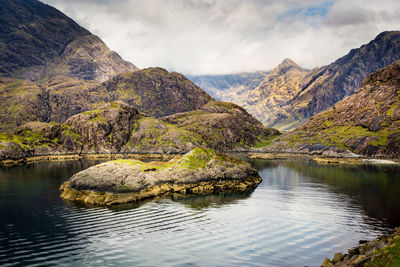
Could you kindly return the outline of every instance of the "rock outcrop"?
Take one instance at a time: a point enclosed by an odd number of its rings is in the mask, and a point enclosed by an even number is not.
[[[77,24],[71,19],[56,9],[37,0],[2,0],[0,7],[0,74],[7,77],[27,79],[33,81],[45,81],[59,75],[81,79],[102,82],[119,73],[137,70],[134,65],[122,59],[119,55],[108,48],[102,40]]]
[[[217,153],[210,149],[196,148],[179,159],[174,159],[168,162],[150,162],[146,163],[135,160],[119,160],[103,163],[89,168],[74,175],[60,187],[62,199],[83,202],[88,204],[103,205],[111,205],[138,201],[159,196],[177,194],[181,195],[190,194],[208,194],[213,192],[234,191],[247,191],[255,188],[262,181],[255,169],[251,168],[249,163]]]
[[[212,101],[202,106],[200,110],[181,113],[159,119],[142,115],[134,108],[121,101],[116,101],[104,105],[97,109],[85,112],[72,116],[64,123],[55,123],[32,122],[22,125],[13,132],[0,134],[0,161],[8,159],[18,159],[26,157],[60,154],[117,153],[138,153],[183,154],[196,147],[204,147],[211,148],[221,151],[241,151],[257,147],[265,146],[271,142],[271,138],[280,134],[277,130],[266,128],[241,108],[230,103]]]
[[[332,259],[326,258],[320,267],[336,267],[359,266],[398,266],[399,262],[400,246],[400,229],[396,227],[394,233],[381,235],[376,239],[369,241],[360,241],[360,246],[348,250],[347,254],[340,253],[336,253]]]
[[[400,158],[400,110],[399,106],[400,92],[400,61],[397,61],[387,67],[379,70],[369,75],[362,83],[361,87],[352,96],[348,97],[336,104],[329,110],[311,118],[309,122],[294,131],[283,136],[274,141],[273,147],[278,150],[320,150],[328,156],[329,152],[352,152],[366,156]]]

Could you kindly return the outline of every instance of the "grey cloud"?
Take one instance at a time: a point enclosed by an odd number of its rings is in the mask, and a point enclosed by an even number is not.
[[[369,23],[375,21],[376,17],[377,14],[364,9],[359,9],[355,10],[344,10],[340,13],[329,14],[324,22],[325,25],[331,27],[344,26],[348,25],[355,26],[362,24]]]
[[[222,73],[271,69],[283,59],[289,57],[301,65],[308,68],[327,64],[344,55],[351,49],[369,41],[382,31],[400,28],[400,10],[397,0],[335,0],[326,17],[316,16],[307,16],[299,10],[320,6],[322,2],[318,0],[148,0],[68,0],[43,0],[58,8],[104,40],[110,48],[116,51],[139,67],[158,66],[189,74]]]

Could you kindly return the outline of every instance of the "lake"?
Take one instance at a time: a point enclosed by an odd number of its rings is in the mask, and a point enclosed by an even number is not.
[[[143,203],[119,206],[113,208],[89,207],[65,202],[59,198],[58,186],[75,173],[100,162],[92,161],[46,162],[27,165],[0,168],[0,266],[24,265],[35,266],[261,266],[319,266],[324,258],[358,245],[359,240],[371,239],[392,228],[400,225],[400,168],[392,166],[329,166],[319,165],[305,159],[286,160],[249,160],[259,172],[264,181],[253,192],[237,194],[216,194],[178,199],[164,198]]]

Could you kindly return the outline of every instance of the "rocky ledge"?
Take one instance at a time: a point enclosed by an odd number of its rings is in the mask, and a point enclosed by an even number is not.
[[[211,149],[196,148],[178,159],[173,159],[167,162],[144,162],[136,160],[119,160],[111,161],[97,165],[75,174],[66,182],[61,185],[61,198],[72,201],[77,201],[97,205],[110,205],[134,202],[165,195],[208,194],[213,192],[248,191],[257,187],[262,180],[255,169],[251,168],[250,164],[238,159],[217,153]]]
[[[396,228],[394,232],[390,234],[385,234],[378,237],[378,238],[368,242],[366,241],[360,241],[360,246],[348,250],[348,254],[338,253],[335,254],[332,260],[326,257],[321,266],[323,267],[334,266],[338,267],[351,266],[400,266],[400,228]]]

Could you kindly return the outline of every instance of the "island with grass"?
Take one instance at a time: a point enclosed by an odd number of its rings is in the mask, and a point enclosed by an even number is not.
[[[197,148],[181,157],[177,157],[167,162],[143,162],[138,160],[124,159],[111,161],[99,164],[75,174],[60,187],[61,196],[64,200],[81,202],[96,205],[112,205],[140,201],[161,196],[176,194],[180,195],[193,194],[198,195],[216,192],[242,192],[251,190],[257,187],[262,180],[255,169],[251,168],[250,164],[241,160],[223,154],[217,153],[213,149]]]

